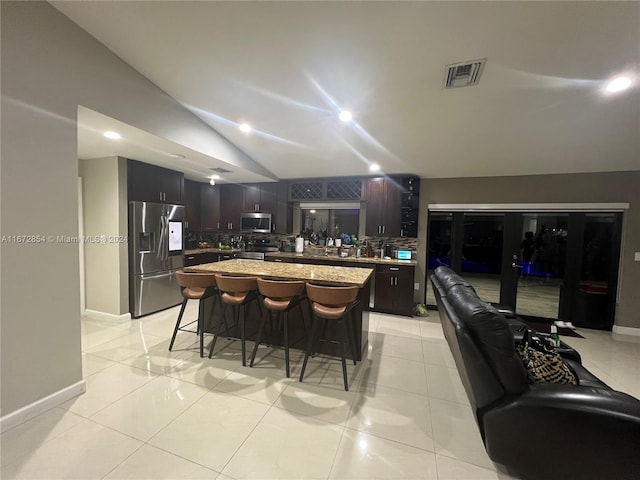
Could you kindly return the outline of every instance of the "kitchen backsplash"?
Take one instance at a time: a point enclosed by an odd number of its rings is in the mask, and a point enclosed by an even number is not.
[[[284,242],[285,245],[294,245],[296,235],[290,234],[243,234],[240,232],[225,234],[203,232],[199,234],[191,233],[187,233],[185,237],[186,249],[197,248],[197,243],[202,240],[212,246],[216,246],[220,243],[226,245],[230,245],[240,237],[245,244],[251,242],[255,243],[263,240],[267,240],[271,243],[281,246]],[[359,240],[360,245],[367,241],[374,249],[379,249],[381,244],[392,244],[397,248],[403,250],[417,251],[417,239],[406,237],[364,237]]]

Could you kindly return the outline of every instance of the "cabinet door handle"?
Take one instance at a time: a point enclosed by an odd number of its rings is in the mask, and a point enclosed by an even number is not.
[[[393,286],[393,277],[390,277],[390,286]]]
[[[390,270],[393,271],[399,271],[399,267],[390,267]]]
[[[275,262],[282,262],[282,259],[275,259]]]
[[[382,228],[382,233],[384,234],[386,231],[386,226],[383,225]]]
[[[187,256],[188,261],[189,260],[192,260],[196,258],[193,256]]]
[[[260,211],[260,204],[255,204],[254,207],[255,211],[258,212]]]

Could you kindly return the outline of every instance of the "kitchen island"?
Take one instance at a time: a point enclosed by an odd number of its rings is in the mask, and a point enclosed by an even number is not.
[[[349,267],[366,267],[375,269],[375,273],[371,288],[374,293],[372,307],[374,311],[407,316],[412,316],[414,307],[415,269],[418,262],[414,259],[408,260],[374,257],[339,256],[335,254],[319,254],[317,249],[308,252],[298,253],[274,252],[265,254],[266,262],[284,264],[288,263],[293,264],[297,263],[321,265],[333,265]],[[337,248],[329,251],[337,253]]]
[[[356,360],[360,360],[367,347],[368,337],[369,317],[370,280],[374,272],[373,268],[366,268],[267,262],[239,259],[229,260],[185,267],[185,272],[212,273],[239,276],[252,276],[283,280],[298,280],[317,284],[333,286],[358,286],[360,290],[358,297],[359,303],[353,310]],[[290,330],[291,348],[306,349],[305,324],[308,329],[310,316],[307,311],[306,320],[298,315],[298,309],[291,311]],[[246,340],[255,340],[260,320],[258,308],[249,308],[245,322]],[[216,331],[220,318],[221,308],[216,308],[212,316],[213,298],[207,301],[205,308],[205,318],[211,318],[205,331]],[[319,352],[338,356],[338,344],[322,341]],[[328,338],[340,338],[339,333],[331,324],[324,335]]]

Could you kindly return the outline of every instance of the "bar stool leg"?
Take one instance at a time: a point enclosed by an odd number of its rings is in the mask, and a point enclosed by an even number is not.
[[[339,320],[339,323],[341,323],[343,328],[343,337],[341,342],[342,352],[342,357],[341,359],[345,391],[348,391],[348,382],[346,362],[346,358],[347,344],[349,336],[346,330],[347,329],[346,324],[346,320],[343,316],[343,319]]]
[[[199,337],[200,358],[204,358],[204,299],[199,299],[199,308],[197,328]]]
[[[284,341],[285,351],[286,373],[286,378],[290,378],[289,350],[288,327],[288,313],[289,312],[285,311],[282,316],[283,316],[284,330]]]
[[[269,310],[265,309],[259,328],[255,344],[251,356],[250,367],[253,367],[257,350],[261,340],[264,328],[266,323],[267,317],[269,314]]]
[[[308,344],[303,363],[299,379],[299,382],[302,382],[304,374],[307,364],[309,356],[313,346],[313,343],[317,328],[317,317],[313,316],[312,321],[311,333],[308,340]]]
[[[245,323],[246,305],[242,305],[244,306],[238,307],[238,319],[240,326],[241,347],[242,357],[242,366],[246,366],[246,354],[245,331]]]
[[[184,298],[173,333],[168,350],[172,352],[173,345],[184,313],[188,300],[187,298]]]
[[[351,353],[352,353],[353,364],[356,365],[356,360],[355,343],[353,325],[353,311],[351,310],[348,315],[344,320],[349,322],[346,324],[348,336],[350,344]]]
[[[209,353],[208,358],[211,359],[213,354],[216,342],[218,338],[222,334],[222,330],[223,320],[226,328],[226,332],[228,335],[228,326],[225,317],[228,305],[229,304],[223,303],[221,317],[220,321],[218,325],[218,329],[217,333],[214,333],[214,337],[211,345]]]

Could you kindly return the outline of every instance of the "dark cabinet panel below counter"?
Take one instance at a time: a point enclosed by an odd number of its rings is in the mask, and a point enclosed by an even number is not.
[[[413,307],[413,287],[415,271],[415,266],[403,266],[377,265],[375,277],[374,310],[382,312],[410,316],[412,315]]]

